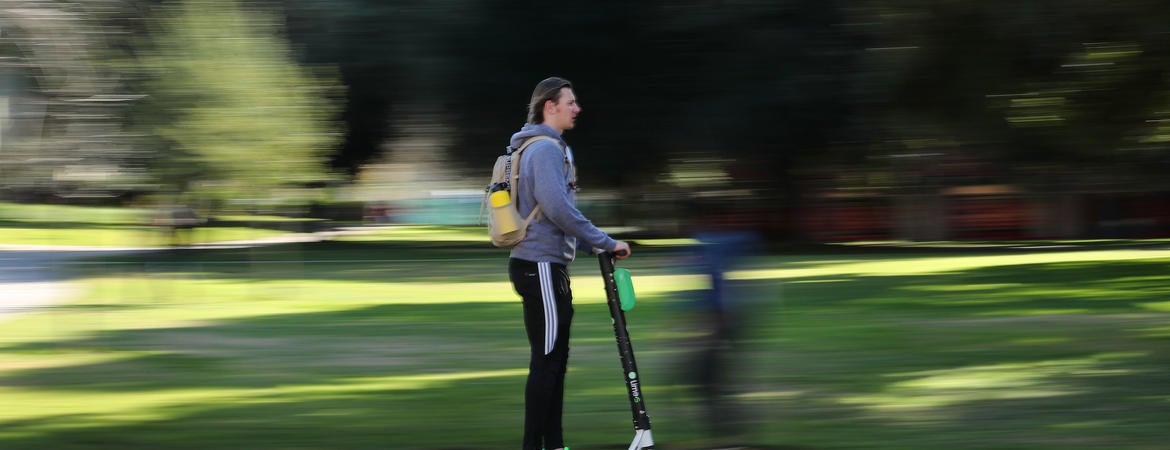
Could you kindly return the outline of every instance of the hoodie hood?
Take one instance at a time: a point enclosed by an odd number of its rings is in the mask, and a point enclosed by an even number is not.
[[[526,139],[536,136],[549,136],[561,142],[562,147],[567,146],[567,144],[560,135],[553,129],[547,125],[527,123],[519,131],[513,134],[510,140],[510,144],[511,148],[516,149],[522,145]]]

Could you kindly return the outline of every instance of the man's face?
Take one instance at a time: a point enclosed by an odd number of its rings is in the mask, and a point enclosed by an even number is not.
[[[581,112],[581,108],[578,104],[574,93],[572,89],[568,87],[562,87],[560,93],[560,99],[556,102],[548,102],[545,113],[545,124],[562,131],[574,128],[576,116]]]

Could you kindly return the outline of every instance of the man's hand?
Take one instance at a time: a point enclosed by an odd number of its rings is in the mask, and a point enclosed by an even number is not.
[[[629,244],[623,241],[617,241],[612,251],[617,259],[624,259],[631,255]]]

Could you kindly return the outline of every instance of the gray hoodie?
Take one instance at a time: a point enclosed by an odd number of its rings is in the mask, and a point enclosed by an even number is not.
[[[617,242],[592,224],[575,206],[575,189],[572,171],[566,165],[566,159],[572,164],[572,151],[558,133],[546,125],[527,124],[511,137],[510,146],[516,150],[530,137],[542,135],[556,139],[560,144],[547,140],[536,141],[526,148],[520,159],[517,208],[520,215],[526,217],[538,203],[541,207],[540,220],[535,219],[530,223],[525,239],[512,249],[511,257],[534,262],[552,262],[567,264],[575,259],[579,239],[584,246],[612,251]]]

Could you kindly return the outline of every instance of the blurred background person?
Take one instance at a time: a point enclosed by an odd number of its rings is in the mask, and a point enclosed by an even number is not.
[[[743,336],[745,306],[752,301],[749,294],[726,276],[762,241],[753,227],[754,219],[743,207],[742,202],[733,197],[705,197],[693,201],[690,208],[694,215],[691,225],[695,242],[691,249],[691,269],[705,277],[707,287],[689,294],[684,310],[695,332],[694,338],[688,342],[688,353],[684,360],[684,382],[693,388],[701,404],[701,418],[711,445],[740,445],[746,438],[747,429],[744,415],[735,406],[733,397],[738,385],[735,375],[738,359],[742,357],[740,343]]]

